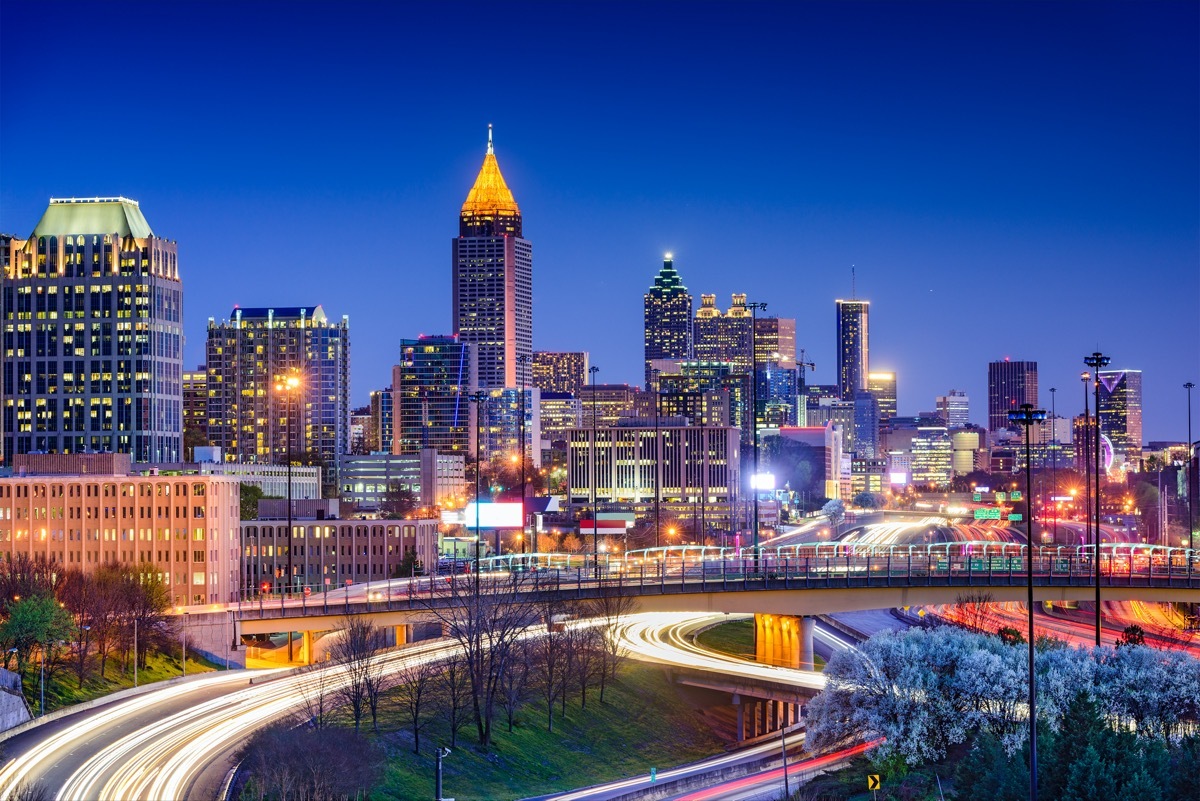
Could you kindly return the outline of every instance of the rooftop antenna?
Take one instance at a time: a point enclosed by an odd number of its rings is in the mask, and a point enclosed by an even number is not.
[[[493,146],[492,131],[493,126],[489,122],[488,127],[488,135],[487,154],[491,155],[494,154]]]
[[[852,273],[852,291],[851,295],[853,301],[857,299],[856,288],[856,274],[855,265],[852,265],[851,271]]]

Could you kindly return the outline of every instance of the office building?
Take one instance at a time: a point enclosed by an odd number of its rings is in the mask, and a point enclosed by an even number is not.
[[[102,565],[113,563],[133,567],[149,562],[166,586],[172,605],[222,603],[236,599],[240,545],[238,538],[240,493],[238,480],[224,476],[133,475],[129,454],[101,453],[97,454],[31,454],[14,456],[14,467],[21,475],[0,479],[0,559],[22,555],[46,560],[57,572],[73,569],[91,573]]]
[[[393,388],[389,386],[384,389],[372,391],[370,395],[370,408],[371,422],[367,437],[367,442],[370,452],[377,453],[391,453],[394,445],[394,421],[395,409]]]
[[[400,361],[393,369],[392,383],[394,442],[391,452],[395,454],[417,454],[427,447],[445,454],[474,452],[475,406],[468,396],[478,388],[475,349],[456,336],[425,335],[415,339],[403,339],[400,343]]]
[[[641,517],[653,515],[657,491],[662,530],[672,525],[694,541],[729,528],[741,479],[739,432],[735,427],[693,427],[684,418],[662,417],[655,428],[652,421],[624,420],[620,425],[595,431],[586,427],[569,431],[568,498],[572,505],[586,510],[595,499],[602,511],[631,510]]]
[[[889,420],[897,416],[897,380],[895,372],[879,371],[870,371],[867,377],[867,390],[871,393],[878,403],[881,426],[886,425]]]
[[[178,460],[182,455],[182,290],[175,242],[155,236],[136,201],[119,198],[52,199],[27,240],[0,234],[0,321],[3,325],[1,398],[4,459],[10,464],[14,455],[32,452],[54,453],[113,452],[130,454],[135,461]]]
[[[399,492],[411,493],[411,499],[418,506],[437,506],[447,509],[461,509],[467,500],[465,474],[466,454],[440,454],[432,447],[415,454],[398,455],[383,453],[360,455],[345,455],[340,458],[338,466],[340,500],[344,503],[353,504],[356,512],[390,512],[389,504],[395,503]]]
[[[823,498],[838,498],[843,496],[842,466],[843,460],[842,430],[832,423],[816,426],[784,427],[777,430],[760,434],[764,441],[771,436],[778,436],[805,447],[797,459],[797,463],[809,465],[808,469],[798,470],[790,488],[796,492],[804,504],[819,506]]]
[[[852,444],[854,456],[861,460],[875,460],[880,452],[880,411],[878,402],[868,390],[861,390],[855,393],[854,404],[854,432]]]
[[[207,372],[204,365],[200,365],[196,370],[184,371],[182,383],[183,395],[182,415],[184,432],[191,431],[206,439],[208,424],[207,417]]]
[[[367,440],[372,428],[371,411],[369,405],[352,409],[350,417],[350,453],[357,454],[365,454],[371,452]]]
[[[753,315],[747,307],[745,294],[733,294],[731,307],[723,315],[715,305],[715,295],[701,295],[701,307],[697,310],[693,325],[693,352],[696,361],[725,362],[732,364],[733,372],[749,374],[752,368],[753,350]]]
[[[1038,372],[1037,361],[1012,361],[1007,358],[1001,361],[990,362],[988,369],[988,430],[996,432],[1012,428],[1015,424],[1009,422],[1008,415],[1010,411],[1017,411],[1022,404],[1028,403],[1036,407],[1038,402]]]
[[[947,428],[943,426],[921,426],[911,440],[911,477],[914,485],[938,488],[946,486],[951,481],[953,473],[953,443]]]
[[[969,399],[965,392],[952,389],[948,395],[936,397],[937,414],[945,421],[948,428],[953,429],[966,427],[969,423]]]
[[[285,463],[288,455],[312,454],[330,469],[326,478],[330,483],[338,454],[350,452],[349,354],[350,346],[348,317],[333,322],[320,305],[293,307],[233,309],[228,318],[219,322],[209,317],[207,334],[208,438],[212,444],[221,448],[226,460],[248,463]],[[294,378],[298,382],[294,391],[278,389],[283,382]]]
[[[1113,449],[1114,462],[1130,470],[1139,470],[1142,446],[1142,372],[1138,370],[1101,370],[1099,374],[1099,414],[1101,434],[1108,437]]]
[[[559,393],[542,391],[539,396],[542,449],[553,447],[553,443],[566,441],[568,430],[581,427],[583,418],[582,401],[577,397],[568,393]]]
[[[538,351],[533,354],[532,373],[532,385],[545,392],[578,394],[588,379],[588,352],[558,352]]]
[[[842,400],[853,401],[855,394],[858,390],[867,389],[869,354],[868,324],[869,320],[869,301],[838,299],[836,303],[836,318],[838,353],[838,381],[839,393]]]
[[[982,430],[975,428],[967,428],[963,427],[951,432],[951,467],[954,475],[966,475],[978,469],[983,469],[986,465],[986,452],[985,441]]]
[[[589,384],[582,389],[579,395],[583,417],[582,426],[591,427],[595,416],[595,425],[599,427],[609,427],[617,424],[618,419],[636,416],[640,391],[635,387],[625,384]]]
[[[671,254],[667,254],[662,267],[649,291],[644,295],[644,338],[645,388],[650,389],[652,380],[651,361],[659,359],[692,359],[692,298],[674,266]]]
[[[755,338],[754,345],[757,363],[775,362],[785,369],[795,368],[797,356],[796,341],[796,322],[794,318],[760,317],[755,320],[754,326]]]
[[[477,361],[477,385],[481,387],[508,387],[531,386],[532,336],[532,245],[524,237],[521,212],[498,167],[489,126],[488,143],[483,165],[461,209],[458,237],[452,240],[452,323],[454,332],[462,343],[471,345]]]
[[[488,398],[476,411],[480,427],[478,434],[479,456],[483,461],[502,459],[516,461],[521,450],[521,439],[523,435],[526,457],[531,459],[534,468],[541,468],[540,390],[530,386],[523,391],[515,388],[494,388],[481,390]]]
[[[795,426],[797,421],[798,398],[797,393],[798,383],[796,366],[789,367],[787,362],[764,360],[757,364],[757,378],[756,397],[758,408],[759,427]]]

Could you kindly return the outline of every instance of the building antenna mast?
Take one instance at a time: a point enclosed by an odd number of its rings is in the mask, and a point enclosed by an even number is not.
[[[488,140],[487,149],[486,153],[490,155],[494,153],[493,145],[492,132],[493,125],[490,122],[488,125]]]
[[[852,273],[852,291],[851,296],[852,300],[857,300],[856,285],[856,272],[855,265],[852,265],[851,271]]]

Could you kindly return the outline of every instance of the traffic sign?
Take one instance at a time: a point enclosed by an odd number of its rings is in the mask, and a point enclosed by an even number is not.
[[[869,774],[867,778],[867,790],[877,790],[881,789],[881,782],[879,774]]]
[[[1022,493],[1018,491],[1014,491],[1010,493],[1010,500],[1014,501],[1018,501],[1022,499]]]
[[[1002,503],[1006,501],[1007,497],[1007,493],[998,490],[995,494],[995,498],[996,502]]]
[[[1021,513],[1011,513],[1007,516],[1009,521],[1018,522],[1022,521],[1023,517]]]
[[[982,493],[977,492],[973,494],[973,501],[976,502],[981,502],[982,500]]]
[[[999,508],[979,508],[974,510],[974,519],[981,520],[1001,520],[1001,515]]]

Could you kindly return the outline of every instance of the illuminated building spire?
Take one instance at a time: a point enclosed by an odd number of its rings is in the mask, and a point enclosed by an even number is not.
[[[488,125],[488,141],[486,153],[489,155],[494,155],[493,142],[493,127],[490,122]]]
[[[487,149],[483,163],[475,181],[461,209],[460,222],[460,236],[499,236],[504,235],[521,236],[521,216],[519,208],[501,173],[494,151],[491,123],[489,124]]]

